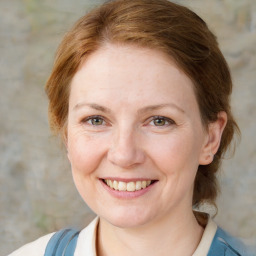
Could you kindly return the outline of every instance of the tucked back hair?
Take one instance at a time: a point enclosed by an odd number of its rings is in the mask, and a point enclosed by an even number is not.
[[[220,111],[226,111],[228,119],[227,124],[223,134],[220,146],[211,164],[199,166],[195,182],[193,198],[193,205],[198,206],[203,202],[208,202],[214,204],[218,191],[218,186],[216,175],[220,165],[221,159],[231,143],[234,133],[239,130],[230,110],[230,96],[232,89],[232,82],[228,66],[218,46],[216,38],[201,18],[187,8],[170,2],[166,0],[118,0],[110,1],[91,11],[79,20],[65,36],[58,49],[53,69],[46,85],[46,92],[49,98],[49,116],[51,128],[58,134],[65,134],[68,112],[70,85],[72,79],[82,61],[86,61],[87,57],[106,43],[132,45],[159,50],[175,61],[177,65],[194,83],[194,88],[201,115],[202,122],[206,129],[208,124],[217,120],[217,116]]]

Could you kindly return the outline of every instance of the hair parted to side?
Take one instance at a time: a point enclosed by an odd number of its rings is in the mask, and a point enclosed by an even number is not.
[[[56,133],[61,134],[66,130],[70,85],[72,79],[82,61],[106,43],[132,45],[159,50],[174,60],[179,68],[193,81],[202,121],[205,127],[210,123],[217,120],[217,116],[220,111],[226,111],[228,118],[227,124],[224,131],[219,149],[210,165],[199,166],[195,182],[193,198],[193,205],[198,206],[205,201],[214,204],[218,191],[218,183],[216,177],[223,155],[227,150],[235,133],[239,133],[239,129],[232,115],[230,108],[230,96],[232,89],[232,82],[228,66],[220,50],[216,39],[203,20],[188,8],[172,3],[166,0],[117,0],[108,2],[93,10],[79,20],[75,25],[65,36],[58,49],[52,72],[46,84],[46,92],[49,98],[49,118],[51,127]]]

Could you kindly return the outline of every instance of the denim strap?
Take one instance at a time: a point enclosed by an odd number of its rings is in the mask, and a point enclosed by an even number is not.
[[[235,238],[231,236],[226,232],[220,228],[218,228],[207,256],[250,256],[248,253],[246,248],[242,242],[236,238]]]
[[[52,236],[47,245],[44,256],[73,256],[76,246],[79,233],[80,232],[75,229],[64,229],[57,232]]]

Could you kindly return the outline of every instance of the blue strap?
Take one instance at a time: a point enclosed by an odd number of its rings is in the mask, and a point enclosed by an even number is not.
[[[249,255],[246,248],[242,242],[236,238],[235,238],[231,236],[226,232],[220,228],[218,228],[207,256],[249,256]]]
[[[57,232],[52,236],[47,245],[44,256],[73,256],[76,246],[79,233],[80,232],[75,229],[64,229]]]

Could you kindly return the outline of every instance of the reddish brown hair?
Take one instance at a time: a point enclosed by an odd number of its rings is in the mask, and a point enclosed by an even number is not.
[[[52,73],[46,85],[46,92],[49,98],[49,118],[52,129],[59,134],[63,132],[67,120],[70,83],[80,64],[93,52],[107,42],[114,44],[132,44],[137,46],[160,50],[172,58],[178,66],[182,70],[190,77],[193,82],[201,114],[202,122],[206,128],[209,123],[217,120],[217,116],[220,111],[226,111],[228,118],[227,124],[224,131],[219,149],[210,165],[199,166],[195,182],[193,200],[193,205],[197,206],[204,201],[214,203],[218,192],[218,186],[216,176],[223,155],[226,151],[232,140],[235,131],[239,131],[230,111],[230,96],[232,89],[232,82],[228,66],[219,48],[215,37],[201,18],[187,8],[170,2],[166,0],[119,0],[108,2],[95,9],[80,19],[64,38],[58,49]]]

